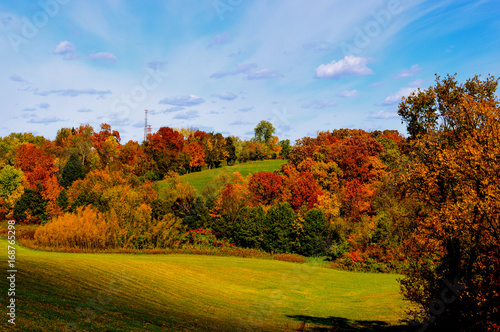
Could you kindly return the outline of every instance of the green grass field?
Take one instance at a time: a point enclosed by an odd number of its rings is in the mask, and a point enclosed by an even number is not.
[[[219,168],[186,174],[180,177],[183,181],[187,182],[197,190],[200,191],[204,188],[205,184],[213,178],[223,173],[230,173],[239,172],[242,176],[246,176],[251,173],[256,173],[264,171],[271,172],[281,167],[281,165],[287,162],[286,160],[266,160],[262,161],[254,161],[238,164],[231,166],[223,166]],[[160,187],[162,182],[160,181]]]
[[[397,324],[403,316],[404,303],[399,293],[396,275],[344,272],[311,265],[268,260],[194,255],[82,254],[46,252],[17,247],[16,257],[18,272],[16,281],[17,327],[19,331],[252,331],[295,331],[301,326],[310,329],[314,327],[331,328],[336,331],[365,330],[400,330],[401,326],[385,326]],[[3,316],[0,329],[5,330],[7,323],[5,302],[8,287],[6,277],[7,243],[3,238],[0,242],[3,269],[1,281]]]

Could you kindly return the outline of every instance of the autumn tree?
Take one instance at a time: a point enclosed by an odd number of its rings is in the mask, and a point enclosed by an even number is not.
[[[34,188],[38,182],[43,183],[57,172],[56,166],[55,168],[53,157],[47,154],[39,148],[30,143],[19,146],[16,155],[16,162],[15,167],[23,171],[29,185]]]
[[[417,216],[414,232],[406,245],[410,265],[401,283],[403,292],[406,298],[421,306],[424,312],[415,325],[422,327],[432,326],[438,330],[470,331],[475,330],[500,330],[499,300],[500,296],[500,249],[498,245],[500,230],[500,183],[498,177],[500,173],[500,112],[498,100],[494,93],[498,82],[492,76],[483,81],[477,76],[461,84],[449,76],[441,81],[438,76],[435,86],[410,96],[399,105],[399,113],[407,124],[413,143],[413,150],[410,157],[413,162],[408,169],[403,188],[407,196],[415,198],[425,204],[426,209]]]
[[[228,154],[226,147],[226,141],[223,136],[219,133],[213,134],[214,133],[209,133],[204,141],[205,157],[206,162],[209,168],[210,169],[220,167],[221,163],[227,158]]]
[[[26,143],[30,143],[37,147],[41,147],[47,139],[41,136],[35,136],[31,133],[12,133],[7,136],[0,139],[0,168],[6,165],[14,166],[15,162],[15,157],[18,147]]]
[[[163,177],[169,171],[177,171],[180,165],[178,158],[179,153],[182,151],[184,143],[183,135],[169,127],[162,127],[155,133],[150,135],[144,146],[146,153],[150,155],[155,162],[158,173]]]
[[[257,202],[266,205],[270,205],[275,202],[280,198],[283,182],[281,177],[274,173],[270,172],[260,172],[252,175],[249,181],[249,189],[253,194]]]

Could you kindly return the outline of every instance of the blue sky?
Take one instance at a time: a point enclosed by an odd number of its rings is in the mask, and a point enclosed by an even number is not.
[[[268,120],[276,127],[279,138],[295,140],[305,136],[315,136],[317,131],[345,128],[406,130],[396,113],[398,101],[416,88],[425,88],[433,84],[436,75],[456,74],[461,81],[478,74],[500,76],[500,8],[497,1],[432,1],[416,0],[318,1],[176,0],[163,1],[79,0],[38,0],[0,2],[0,90],[1,110],[0,137],[15,132],[31,132],[53,139],[58,129],[88,123],[98,130],[100,123],[107,123],[120,132],[124,141],[143,139],[144,109],[149,109],[149,122],[155,131],[163,126],[192,127],[247,139],[253,136],[253,129],[260,120]]]

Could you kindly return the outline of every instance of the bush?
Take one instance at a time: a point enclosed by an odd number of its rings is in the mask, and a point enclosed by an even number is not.
[[[66,213],[56,218],[50,222],[36,230],[35,235],[35,244],[43,246],[56,247],[67,247],[87,249],[102,249],[116,246],[115,234],[117,228],[112,225],[108,225],[104,219],[103,215],[91,207],[78,207],[75,213]]]

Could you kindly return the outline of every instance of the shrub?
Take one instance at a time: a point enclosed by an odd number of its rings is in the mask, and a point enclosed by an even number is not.
[[[56,218],[50,222],[36,230],[35,235],[35,244],[44,246],[57,247],[73,247],[85,249],[102,249],[116,246],[115,237],[116,228],[112,225],[108,225],[104,219],[103,215],[91,207],[78,207],[75,213],[66,213]]]

